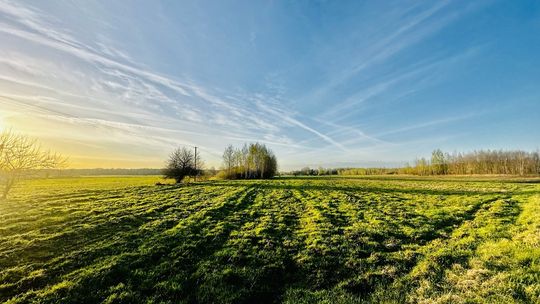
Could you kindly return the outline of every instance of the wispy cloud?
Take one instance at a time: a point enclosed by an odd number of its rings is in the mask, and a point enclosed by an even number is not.
[[[291,125],[299,127],[321,138],[325,141],[344,151],[348,150],[343,146],[343,145],[333,139],[329,136],[320,132],[300,121],[294,118],[289,112],[281,110],[281,111],[273,107],[268,106],[259,100],[256,100],[257,107],[263,111],[272,115],[276,117],[280,117],[283,121]]]
[[[454,39],[458,46],[439,38],[454,29],[489,1],[472,3],[446,0],[435,2],[398,1],[369,3],[356,15],[343,8],[354,3],[327,3],[296,12],[276,4],[270,11],[258,12],[251,18],[236,18],[244,14],[236,9],[230,11],[190,9],[179,4],[187,13],[180,18],[159,5],[137,6],[124,15],[114,15],[118,7],[109,3],[81,7],[60,4],[54,11],[38,2],[31,3],[0,0],[0,38],[4,43],[0,44],[0,107],[3,125],[15,124],[28,131],[66,145],[68,140],[80,149],[65,148],[78,156],[93,159],[97,150],[115,150],[111,160],[129,156],[132,150],[144,159],[162,159],[171,148],[179,144],[196,145],[208,152],[211,164],[218,165],[220,152],[227,143],[240,144],[247,141],[257,141],[269,144],[283,156],[285,163],[316,163],[315,158],[329,158],[335,163],[350,163],[359,158],[392,160],[392,151],[415,151],[416,139],[446,124],[473,121],[466,101],[461,101],[461,108],[446,105],[461,96],[442,85],[450,79],[459,82],[455,67],[473,66],[488,50],[482,39]],[[423,113],[425,109],[438,106],[451,111]],[[448,131],[436,138],[452,138],[456,133]],[[332,16],[322,9],[331,6]]]
[[[450,1],[438,1],[433,5],[416,13],[409,12],[406,10],[396,16],[395,12],[387,12],[385,16],[381,16],[384,20],[388,20],[390,23],[389,29],[385,29],[373,35],[371,39],[362,41],[362,47],[355,58],[350,58],[350,62],[347,68],[341,69],[320,87],[305,97],[306,100],[315,99],[327,96],[330,92],[368,68],[387,60],[399,52],[432,35],[445,26],[449,24],[458,17],[457,13],[443,15],[441,18],[432,18],[444,8],[449,5]],[[351,40],[364,33],[353,32]]]
[[[46,107],[60,106],[68,112],[76,108],[77,115],[71,115],[69,119],[83,124],[93,121],[109,127],[125,123],[121,121],[104,124],[105,120],[93,120],[92,115],[103,114],[101,108],[94,108],[104,100],[116,99],[114,111],[127,121],[137,121],[140,126],[148,126],[147,133],[163,130],[154,126],[161,125],[163,121],[182,130],[208,129],[208,133],[225,134],[231,138],[250,140],[260,138],[265,141],[277,144],[290,144],[291,140],[280,133],[283,123],[295,126],[311,132],[336,145],[329,137],[283,113],[275,103],[261,114],[257,110],[265,105],[259,100],[257,109],[252,109],[247,100],[219,98],[205,88],[190,81],[184,82],[156,73],[132,64],[133,60],[127,53],[109,47],[101,43],[97,43],[97,48],[81,42],[69,34],[54,28],[52,24],[45,22],[50,16],[40,11],[9,2],[4,2],[0,7],[0,13],[9,21],[1,23],[0,32],[26,41],[62,52],[85,62],[88,74],[80,75],[79,85],[86,84],[87,93],[75,92],[77,87],[67,87],[49,86],[27,80],[5,76],[4,80],[40,90],[42,95],[53,93],[59,97],[39,101]],[[22,64],[23,60],[4,60],[0,64],[8,65],[22,72],[28,72],[32,78],[46,77],[51,74],[43,70],[45,66]],[[211,126],[223,126],[217,133]],[[61,81],[67,80],[71,77],[62,75]],[[78,107],[74,104],[87,104]],[[74,100],[76,96],[80,101]]]
[[[462,51],[458,54],[446,55],[434,55],[421,61],[416,63],[409,67],[405,67],[382,77],[370,81],[364,88],[349,96],[344,101],[339,101],[330,109],[323,114],[323,117],[341,120],[345,120],[360,110],[363,104],[365,109],[371,106],[364,104],[377,97],[383,96],[389,92],[395,93],[394,88],[401,85],[407,84],[406,89],[399,89],[399,93],[395,96],[386,98],[397,100],[414,92],[420,91],[430,84],[434,84],[441,79],[440,72],[472,59],[477,55],[481,53],[482,45],[478,45]]]

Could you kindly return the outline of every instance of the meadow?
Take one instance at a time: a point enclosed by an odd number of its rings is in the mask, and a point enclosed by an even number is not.
[[[160,177],[90,177],[31,180],[18,185],[9,199],[0,203],[0,302],[13,303],[345,303],[540,303],[540,180],[490,178],[335,177],[284,177],[261,181],[208,181],[179,186],[170,184],[157,186]]]

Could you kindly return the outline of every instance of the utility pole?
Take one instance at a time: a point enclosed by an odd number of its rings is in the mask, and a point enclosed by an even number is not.
[[[195,151],[194,165],[195,169],[195,176],[194,178],[196,183],[197,179],[198,172],[197,169],[197,148],[196,146],[194,147]]]

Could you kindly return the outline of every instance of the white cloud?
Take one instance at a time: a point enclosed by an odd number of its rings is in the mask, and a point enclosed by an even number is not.
[[[268,142],[279,144],[289,143],[293,140],[280,133],[282,122],[288,123],[317,134],[324,139],[328,137],[288,116],[283,116],[280,111],[267,111],[261,115],[257,110],[249,105],[249,98],[223,99],[216,96],[201,86],[188,81],[182,83],[172,78],[132,65],[133,59],[127,53],[107,46],[101,42],[97,43],[98,48],[94,48],[76,39],[72,34],[55,28],[54,24],[45,21],[51,17],[43,12],[11,2],[4,2],[0,7],[0,14],[7,16],[7,22],[0,22],[0,33],[18,38],[41,47],[52,49],[71,56],[78,61],[54,65],[38,59],[31,65],[21,59],[26,55],[16,53],[17,59],[4,59],[0,64],[8,65],[32,75],[27,78],[4,76],[0,79],[34,90],[41,97],[23,96],[24,100],[37,102],[34,107],[61,108],[68,113],[66,117],[74,123],[86,124],[91,121],[108,127],[119,126],[111,123],[105,124],[103,118],[107,115],[121,124],[127,121],[135,121],[150,128],[145,130],[144,134],[151,133],[155,136],[159,136],[159,129],[151,128],[168,124],[182,131],[205,130],[209,133],[225,134],[229,137],[251,139],[263,138]],[[44,78],[50,76],[51,71],[57,71],[56,82]],[[115,58],[123,59],[121,63]],[[33,107],[27,103],[26,107]]]

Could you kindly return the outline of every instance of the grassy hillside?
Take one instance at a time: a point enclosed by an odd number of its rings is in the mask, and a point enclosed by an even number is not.
[[[15,189],[12,198],[0,204],[0,302],[17,303],[39,302],[46,303],[235,303],[274,302],[299,303],[370,303],[540,303],[540,184],[534,180],[414,178],[343,177],[323,178],[286,178],[264,181],[236,181],[208,182],[178,187],[172,185],[154,186],[159,177],[94,177],[27,181]]]

